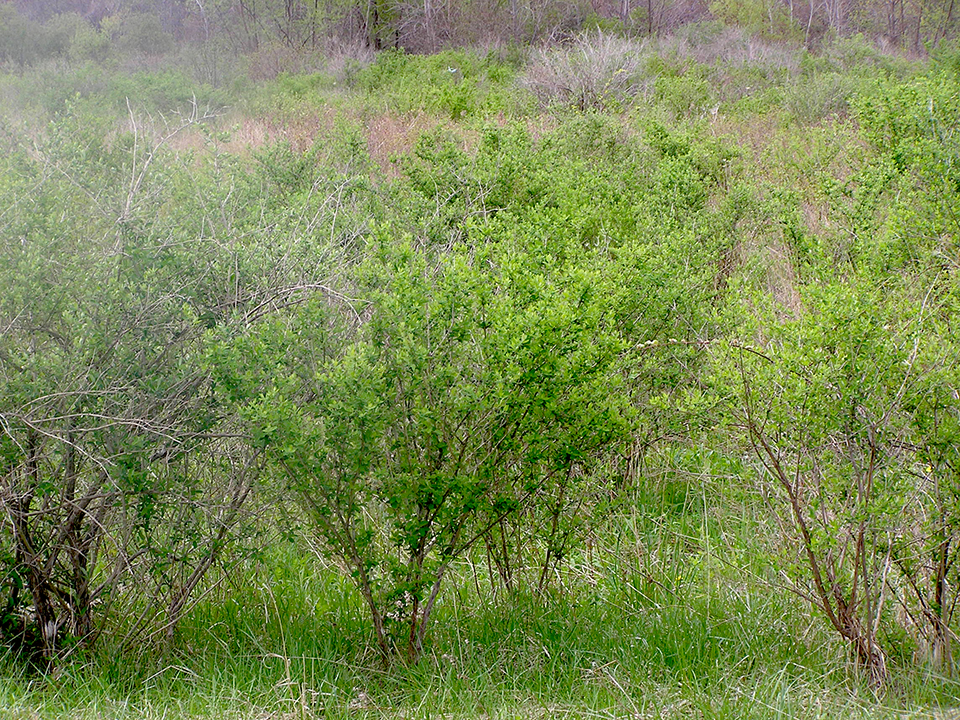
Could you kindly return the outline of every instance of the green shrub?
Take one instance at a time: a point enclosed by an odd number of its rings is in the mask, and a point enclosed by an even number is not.
[[[201,107],[219,107],[225,105],[227,97],[225,91],[215,89],[208,85],[196,82],[182,71],[173,69],[168,69],[155,72],[137,72],[130,75],[113,74],[110,78],[110,86],[106,93],[118,107],[125,108],[128,98],[131,102],[144,106],[146,110],[165,112],[185,108],[195,103]]]
[[[69,49],[69,58],[76,63],[95,62],[102,63],[108,58],[111,48],[111,41],[109,35],[94,28],[87,23],[78,27],[72,39]]]
[[[88,25],[79,15],[72,13],[55,15],[43,24],[33,21],[17,12],[14,4],[3,3],[0,7],[0,62],[9,61],[22,66],[32,65],[41,60],[60,57],[66,54],[75,35]]]
[[[800,79],[796,82],[783,88],[783,109],[796,121],[803,124],[815,123],[830,116],[844,115],[848,112],[850,101],[863,85],[858,79],[845,74],[835,73],[826,73]]]
[[[791,17],[786,6],[772,0],[716,0],[710,4],[710,13],[727,24],[739,26],[751,33],[770,39],[798,41],[803,40],[804,32],[798,21]]]
[[[677,76],[663,75],[655,81],[654,99],[665,106],[675,117],[696,117],[704,112],[717,101],[714,87],[704,78],[694,73]]]
[[[488,53],[482,56],[475,52],[463,50],[450,50],[427,56],[408,55],[401,50],[379,53],[375,62],[358,70],[354,76],[353,85],[368,93],[371,101],[399,113],[419,109],[448,116],[456,120],[469,116],[502,109],[509,103],[504,93],[515,70],[495,53]]]

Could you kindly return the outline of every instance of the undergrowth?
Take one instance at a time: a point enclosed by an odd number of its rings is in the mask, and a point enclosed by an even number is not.
[[[415,665],[384,665],[374,653],[360,602],[349,581],[298,545],[281,545],[200,601],[183,622],[172,650],[158,642],[141,645],[135,653],[114,654],[108,643],[83,661],[64,665],[51,677],[36,676],[6,660],[0,684],[0,706],[10,718],[137,718],[500,717],[819,718],[940,717],[933,708],[957,705],[958,683],[903,667],[887,693],[875,696],[824,626],[796,599],[771,589],[771,574],[755,558],[750,567],[736,567],[731,530],[748,546],[750,529],[744,520],[703,505],[703,497],[691,493],[678,500],[673,487],[652,512],[610,518],[601,541],[569,562],[556,585],[541,595],[493,587],[481,560],[461,564],[456,589],[442,601],[425,656]]]

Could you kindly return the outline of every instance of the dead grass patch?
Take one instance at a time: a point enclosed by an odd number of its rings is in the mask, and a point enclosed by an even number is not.
[[[437,127],[439,123],[437,118],[423,114],[401,116],[385,113],[373,117],[366,125],[367,149],[370,157],[386,177],[397,178],[400,173],[395,159],[399,156],[408,153],[413,147],[420,135]]]

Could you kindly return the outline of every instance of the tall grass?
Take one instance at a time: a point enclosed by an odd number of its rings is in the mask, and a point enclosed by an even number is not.
[[[545,594],[490,592],[477,565],[464,560],[441,603],[425,657],[417,664],[384,666],[374,653],[363,608],[349,580],[297,544],[280,546],[222,583],[185,618],[174,650],[144,646],[139,654],[116,656],[106,642],[102,652],[42,680],[7,663],[0,681],[0,706],[10,718],[154,718],[485,717],[816,718],[939,717],[932,708],[960,704],[960,685],[948,679],[905,672],[886,696],[876,697],[857,677],[840,646],[799,600],[770,588],[774,578],[757,551],[758,517],[744,495],[740,503],[715,501],[719,479],[705,474],[702,459],[684,461],[654,477],[625,509],[595,528],[593,546],[572,558],[555,586]]]

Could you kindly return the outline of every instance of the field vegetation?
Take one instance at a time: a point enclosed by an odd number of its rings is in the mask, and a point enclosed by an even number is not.
[[[788,4],[720,1],[709,6],[620,3],[320,3],[95,7],[0,4],[0,716],[15,718],[771,718],[951,718],[960,713],[957,653],[960,527],[960,66],[952,7]]]

